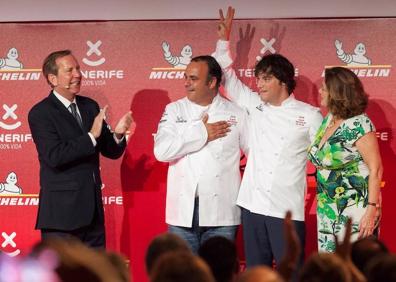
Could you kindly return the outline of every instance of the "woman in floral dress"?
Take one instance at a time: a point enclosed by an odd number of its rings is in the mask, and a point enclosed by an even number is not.
[[[361,82],[353,72],[348,69],[340,67],[326,69],[323,85],[319,91],[321,98],[321,105],[327,108],[329,112],[323,121],[309,150],[309,159],[317,168],[317,209],[318,231],[318,247],[320,251],[335,252],[335,236],[343,236],[348,216],[352,218],[352,240],[372,235],[376,227],[380,212],[380,182],[382,175],[382,165],[374,125],[364,112],[367,105],[368,99]]]

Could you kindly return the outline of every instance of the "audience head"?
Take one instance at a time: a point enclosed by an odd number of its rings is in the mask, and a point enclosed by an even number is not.
[[[220,236],[209,238],[209,239],[202,244],[198,251],[199,256],[208,264],[217,282],[226,282],[233,281],[234,276],[238,273],[239,269],[239,264],[238,260],[236,247],[234,243],[228,239]]]
[[[122,282],[126,282],[130,281],[130,272],[128,266],[128,262],[126,258],[122,255],[118,253],[110,251],[103,250],[102,253],[107,259],[117,272],[118,275]]]
[[[103,254],[96,250],[89,248],[76,239],[75,240],[70,238],[66,239],[58,238],[53,238],[44,240],[35,246],[31,254],[31,257],[39,257],[44,252],[52,251],[55,255],[57,259],[57,266],[55,270],[62,282],[81,282],[85,281],[96,282],[122,282],[122,281],[117,271]]]
[[[173,251],[162,255],[158,259],[154,264],[150,276],[150,282],[155,282],[216,282],[208,266],[201,258],[194,256],[191,252],[181,251]]]
[[[310,256],[303,266],[300,272],[300,277],[299,281],[304,282],[335,282],[333,281],[342,282],[351,282],[351,275],[345,263],[338,255],[330,253],[317,253]]]
[[[367,266],[365,273],[366,279],[367,277],[367,282],[374,282],[381,281],[392,282],[396,282],[396,256],[392,254],[384,254],[377,256],[370,261]]]
[[[351,258],[356,267],[363,273],[366,269],[369,262],[375,257],[379,255],[388,253],[387,247],[379,240],[374,236],[369,236],[371,237],[366,237],[356,241],[352,244],[351,249]]]
[[[279,274],[267,266],[257,266],[248,269],[242,273],[241,274],[237,280],[237,282],[282,282],[284,281]]]
[[[183,239],[176,235],[172,233],[165,233],[159,235],[152,240],[147,249],[146,254],[145,261],[147,273],[151,273],[152,268],[156,260],[162,255],[168,252],[172,251],[183,250],[188,252],[190,250],[187,244]]]
[[[47,282],[61,282],[58,275],[56,274],[55,269],[57,264],[57,260],[55,257],[55,255],[50,252],[44,252],[38,257],[24,257],[20,256],[14,257],[10,257],[9,255],[0,252],[0,281],[3,282],[11,281],[16,282],[30,282],[34,281]]]

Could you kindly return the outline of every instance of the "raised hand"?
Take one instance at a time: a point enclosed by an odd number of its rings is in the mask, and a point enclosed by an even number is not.
[[[220,121],[213,123],[208,123],[209,116],[206,113],[202,120],[206,128],[208,135],[207,143],[208,142],[209,142],[225,136],[226,136],[229,131],[230,133],[230,124],[225,121]]]
[[[107,105],[102,109],[101,109],[97,116],[95,118],[92,126],[90,130],[90,132],[94,137],[95,139],[99,137],[101,133],[102,129],[103,121],[105,119],[106,115],[106,110],[107,112],[108,105]]]
[[[335,236],[336,249],[335,252],[342,258],[346,261],[351,260],[350,256],[351,248],[351,242],[350,242],[352,230],[352,222],[350,218],[348,218],[345,229],[345,233],[343,241],[340,243],[338,238],[339,237]]]
[[[352,276],[352,282],[365,282],[366,280],[364,276],[357,268],[353,263],[351,257],[351,241],[352,225],[352,221],[349,217],[346,224],[345,235],[343,241],[340,243],[337,236],[335,236],[336,248],[335,253],[344,260],[346,266],[350,272]]]
[[[114,133],[115,133],[117,138],[120,139],[124,136],[127,131],[132,123],[133,122],[132,113],[133,112],[129,111],[120,119],[115,128]]]
[[[218,27],[218,34],[220,39],[222,40],[229,41],[231,31],[232,23],[234,17],[235,11],[235,9],[230,6],[229,5],[225,19],[224,16],[222,9],[219,9],[219,18],[220,16]]]

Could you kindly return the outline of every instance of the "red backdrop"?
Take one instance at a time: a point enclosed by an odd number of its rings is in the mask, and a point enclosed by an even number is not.
[[[54,50],[71,49],[80,62],[84,78],[81,94],[94,98],[102,106],[109,104],[108,122],[113,125],[127,110],[132,110],[136,125],[130,137],[126,152],[120,160],[114,161],[102,159],[101,170],[104,182],[103,194],[105,204],[108,248],[121,252],[130,258],[134,281],[146,281],[144,273],[144,252],[151,239],[157,234],[165,231],[164,213],[167,165],[156,161],[152,152],[153,138],[159,119],[166,104],[184,96],[183,83],[183,65],[173,66],[165,60],[162,45],[164,41],[169,43],[171,54],[186,64],[191,56],[182,52],[183,47],[191,48],[193,56],[212,53],[217,39],[215,21],[123,21],[115,22],[35,23],[23,24],[0,24],[0,63],[0,215],[1,250],[15,255],[26,253],[39,238],[39,233],[34,228],[39,187],[37,154],[30,133],[27,121],[27,114],[31,107],[49,93],[49,88],[41,74],[40,69],[43,58]],[[242,80],[254,87],[254,82],[252,69],[258,57],[273,52],[281,53],[289,58],[296,67],[297,88],[294,94],[302,100],[318,106],[318,91],[325,66],[346,65],[336,54],[335,40],[339,40],[345,53],[351,55],[351,60],[362,64],[351,68],[357,72],[370,96],[368,113],[376,125],[385,169],[383,196],[383,217],[380,236],[392,251],[396,251],[396,241],[392,239],[396,231],[391,219],[396,210],[391,201],[396,195],[392,188],[396,175],[392,171],[396,158],[394,153],[396,142],[393,138],[396,99],[394,93],[396,86],[393,68],[396,58],[393,51],[396,44],[396,19],[299,20],[235,20],[232,38],[232,51],[235,56],[237,72]],[[306,249],[308,253],[316,248],[316,233],[314,192],[314,182],[310,179],[306,210],[308,234]],[[364,45],[366,54],[355,54],[355,46],[360,43]],[[9,191],[17,191],[21,192],[5,195]]]

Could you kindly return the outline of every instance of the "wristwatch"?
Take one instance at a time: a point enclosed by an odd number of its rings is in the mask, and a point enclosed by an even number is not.
[[[367,205],[369,205],[373,206],[377,208],[380,208],[380,205],[377,203],[371,202],[367,202]]]

